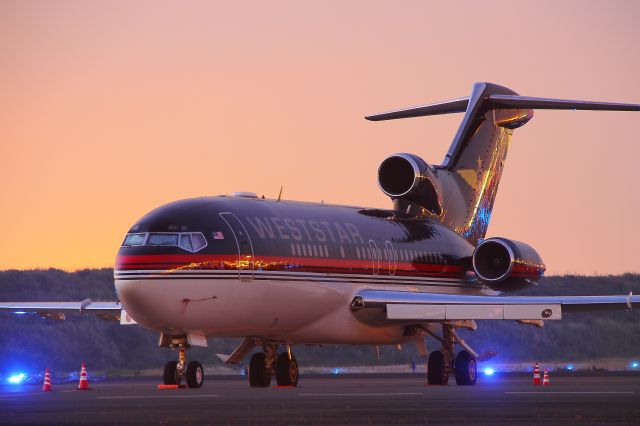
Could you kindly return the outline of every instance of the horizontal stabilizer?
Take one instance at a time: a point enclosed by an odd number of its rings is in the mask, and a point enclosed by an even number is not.
[[[632,104],[571,100],[541,98],[521,96],[493,94],[488,97],[489,104],[496,109],[549,109],[572,110],[597,110],[620,111],[640,111],[640,105],[636,104]]]
[[[404,118],[409,118],[433,115],[439,115],[444,114],[465,112],[467,108],[469,99],[468,97],[464,97],[440,102],[432,104],[414,107],[368,116],[364,117],[368,120],[373,121],[379,121]]]
[[[594,110],[625,111],[640,111],[640,105],[619,103],[572,100],[542,98],[514,95],[494,94],[476,100],[478,104],[494,109],[547,109],[570,110]],[[469,103],[469,97],[464,97],[432,104],[407,108],[364,117],[371,121],[380,121],[407,118],[465,112]]]

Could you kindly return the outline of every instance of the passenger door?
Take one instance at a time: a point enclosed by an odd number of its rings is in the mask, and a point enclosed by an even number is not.
[[[237,267],[240,281],[252,281],[254,278],[254,270],[255,266],[254,261],[254,252],[252,243],[249,235],[245,227],[236,215],[230,212],[220,213],[221,218],[225,221],[231,230],[236,242],[238,253],[238,258]]]

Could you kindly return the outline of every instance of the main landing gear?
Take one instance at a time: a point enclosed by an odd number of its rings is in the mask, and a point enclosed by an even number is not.
[[[453,325],[443,324],[443,335],[441,339],[437,336],[442,344],[441,350],[433,351],[429,356],[427,369],[428,383],[431,385],[444,385],[448,384],[450,373],[454,372],[457,385],[475,385],[477,377],[477,355],[469,350],[461,350],[454,359],[454,347],[456,343],[460,343],[466,347],[463,341],[456,336]]]
[[[297,386],[299,373],[298,364],[288,345],[287,346],[287,351],[277,355],[277,344],[265,344],[263,347],[264,351],[256,353],[251,357],[249,368],[249,382],[251,387],[268,387],[271,382],[271,377],[275,374],[278,386],[289,386],[293,387]]]
[[[171,361],[165,364],[163,378],[164,385],[181,385],[184,378],[186,382],[186,385],[190,388],[200,388],[204,382],[204,370],[202,364],[197,361],[190,361],[187,365],[186,358],[186,352],[188,345],[186,341],[179,338],[163,337],[161,339],[161,346],[165,346],[171,348],[178,349],[179,353],[178,361]]]

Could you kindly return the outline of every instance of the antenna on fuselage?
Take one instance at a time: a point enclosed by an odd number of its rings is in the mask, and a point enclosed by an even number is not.
[[[277,202],[281,201],[281,199],[283,191],[283,186],[281,186],[277,200]]]

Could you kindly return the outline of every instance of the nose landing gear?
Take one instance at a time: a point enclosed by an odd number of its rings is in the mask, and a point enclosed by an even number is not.
[[[176,345],[179,351],[179,357],[178,361],[171,361],[165,364],[163,378],[164,385],[176,385],[180,386],[183,379],[184,378],[188,387],[191,388],[200,388],[204,382],[204,370],[202,364],[197,361],[190,361],[187,365],[186,360],[186,352],[187,348],[185,343],[177,343]]]
[[[249,368],[249,381],[251,387],[268,387],[271,381],[271,377],[275,374],[278,386],[297,386],[299,374],[298,364],[290,349],[289,345],[287,345],[287,351],[276,356],[277,352],[277,344],[266,344],[263,346],[264,352],[255,353],[251,358]]]

